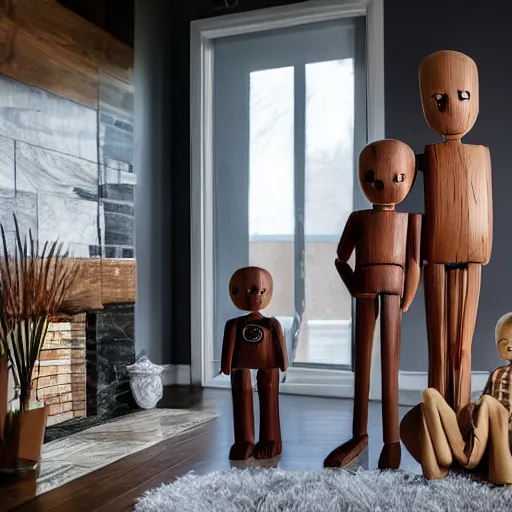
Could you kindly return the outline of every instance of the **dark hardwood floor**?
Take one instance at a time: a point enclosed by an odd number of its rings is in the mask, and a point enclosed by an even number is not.
[[[35,475],[26,475],[23,479],[9,482],[6,477],[0,485],[0,512],[12,510],[21,511],[68,512],[93,511],[112,512],[133,510],[134,503],[143,492],[191,471],[201,474],[214,470],[226,470],[230,468],[228,457],[233,435],[232,424],[231,395],[228,390],[201,390],[178,387],[167,388],[160,407],[179,408],[218,412],[219,416],[207,424],[114,463],[35,498]],[[321,469],[324,457],[336,446],[349,437],[351,432],[352,400],[281,395],[281,408],[283,443],[283,453],[278,466],[285,469],[302,470]],[[376,468],[382,442],[380,404],[372,402],[370,410],[369,445],[359,462],[366,468]],[[402,456],[402,468],[420,473],[420,468],[403,447]],[[402,416],[409,408],[401,408]]]

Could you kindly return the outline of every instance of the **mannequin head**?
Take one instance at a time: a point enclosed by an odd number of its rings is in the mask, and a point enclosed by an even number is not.
[[[230,297],[237,308],[244,311],[256,312],[266,308],[269,304],[271,300],[273,291],[273,281],[271,275],[267,270],[257,267],[244,267],[237,270],[230,279],[229,286]]]
[[[499,354],[501,358],[508,361],[512,361],[512,313],[507,313],[500,318],[496,324],[495,335],[497,345],[497,349]]]
[[[422,61],[419,70],[419,81],[421,98],[424,115],[428,124],[433,130],[449,139],[459,139],[471,130],[477,118],[479,110],[479,86],[477,66],[471,58],[462,53],[449,50],[445,50],[431,54]]]
[[[371,143],[364,148],[360,155],[359,162],[359,182],[365,196],[373,205],[394,206],[405,199],[413,185],[416,173],[415,158],[413,150],[406,144],[400,141],[391,139],[386,139]]]

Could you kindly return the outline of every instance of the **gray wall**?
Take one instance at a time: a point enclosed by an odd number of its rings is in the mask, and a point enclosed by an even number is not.
[[[172,172],[174,168],[171,163],[171,105],[173,98],[171,42],[172,29],[169,25],[171,16],[169,3],[149,0],[136,0],[135,53],[135,162],[140,184],[136,189],[135,198],[136,219],[135,230],[137,253],[137,300],[135,314],[135,329],[136,352],[145,351],[150,359],[156,363],[173,363],[186,362],[186,355],[182,359],[173,357],[173,351],[184,345],[190,345],[190,335],[181,344],[173,323],[173,282],[172,278],[173,264],[185,266],[179,271],[188,272],[183,260],[175,261],[172,254],[172,189]],[[188,321],[182,318],[183,325]]]
[[[401,139],[411,145],[416,152],[422,152],[424,145],[439,141],[440,137],[426,125],[422,113],[417,80],[418,65],[425,56],[437,50],[452,49],[464,52],[476,60],[480,75],[480,115],[472,131],[464,138],[464,142],[485,145],[490,148],[493,166],[494,218],[494,243],[491,261],[483,271],[479,313],[473,347],[473,370],[489,370],[501,363],[496,353],[494,339],[494,327],[497,319],[503,314],[512,310],[512,300],[509,295],[512,284],[512,274],[510,270],[510,223],[509,192],[512,188],[512,173],[508,170],[510,144],[507,126],[512,115],[512,105],[508,99],[512,70],[503,54],[511,47],[512,39],[508,17],[504,13],[473,0],[465,2],[411,2],[404,0],[385,0],[385,53],[386,137]],[[422,291],[404,318],[402,342],[402,370],[427,370],[427,351],[423,295]],[[423,184],[420,176],[411,195],[404,204],[404,209],[423,212]]]

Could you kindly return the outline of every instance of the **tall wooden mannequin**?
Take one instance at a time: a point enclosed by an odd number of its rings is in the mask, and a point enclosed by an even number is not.
[[[371,357],[374,333],[380,297],[381,315],[382,400],[384,446],[379,461],[379,468],[399,468],[401,456],[399,433],[398,392],[398,380],[400,349],[401,321],[402,312],[407,310],[416,294],[420,275],[420,246],[421,214],[398,213],[394,206],[403,201],[409,192],[415,178],[415,157],[413,151],[404,143],[394,140],[382,140],[369,145],[362,151],[359,161],[359,181],[365,195],[373,205],[373,209],[354,212],[350,215],[339,243],[335,264],[341,278],[352,296],[356,298],[355,386],[352,439],[335,449],[324,461],[325,467],[338,467],[347,464],[363,450],[368,441],[367,431]],[[354,249],[356,258],[354,272],[347,263]]]
[[[454,51],[441,51],[428,56],[419,67],[419,80],[422,104],[426,121],[432,129],[444,137],[444,142],[426,146],[421,168],[424,172],[425,216],[424,256],[425,260],[424,281],[429,357],[429,386],[437,389],[455,411],[469,403],[471,391],[471,348],[477,314],[481,276],[481,266],[489,263],[492,243],[492,197],[490,153],[487,147],[462,144],[461,139],[473,127],[479,112],[478,72],[475,62],[464,54]]]
[[[231,448],[229,458],[234,461],[247,460],[253,456],[258,459],[271,459],[281,454],[282,446],[279,412],[279,370],[286,371],[288,365],[286,347],[282,329],[278,319],[265,317],[259,312],[268,306],[272,298],[273,286],[272,278],[268,271],[257,267],[245,267],[236,271],[231,278],[229,285],[230,297],[238,309],[250,312],[247,315],[231,319],[226,323],[223,342],[221,361],[221,371],[227,375],[231,375],[235,442]],[[252,380],[250,369],[257,369],[257,383],[260,405],[260,441],[255,445]]]

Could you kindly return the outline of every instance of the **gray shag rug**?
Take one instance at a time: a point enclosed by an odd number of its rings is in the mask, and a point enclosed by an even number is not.
[[[190,473],[170,484],[163,485],[147,492],[139,499],[135,508],[135,512],[239,512],[268,512],[272,511],[291,512],[391,512],[412,511],[417,512],[430,511],[441,512],[501,512],[512,510],[512,489],[488,485],[454,473],[441,480],[427,481],[422,476],[401,471],[364,471],[328,470],[300,472],[266,469],[247,470],[233,469],[226,472],[214,472],[203,475]]]

